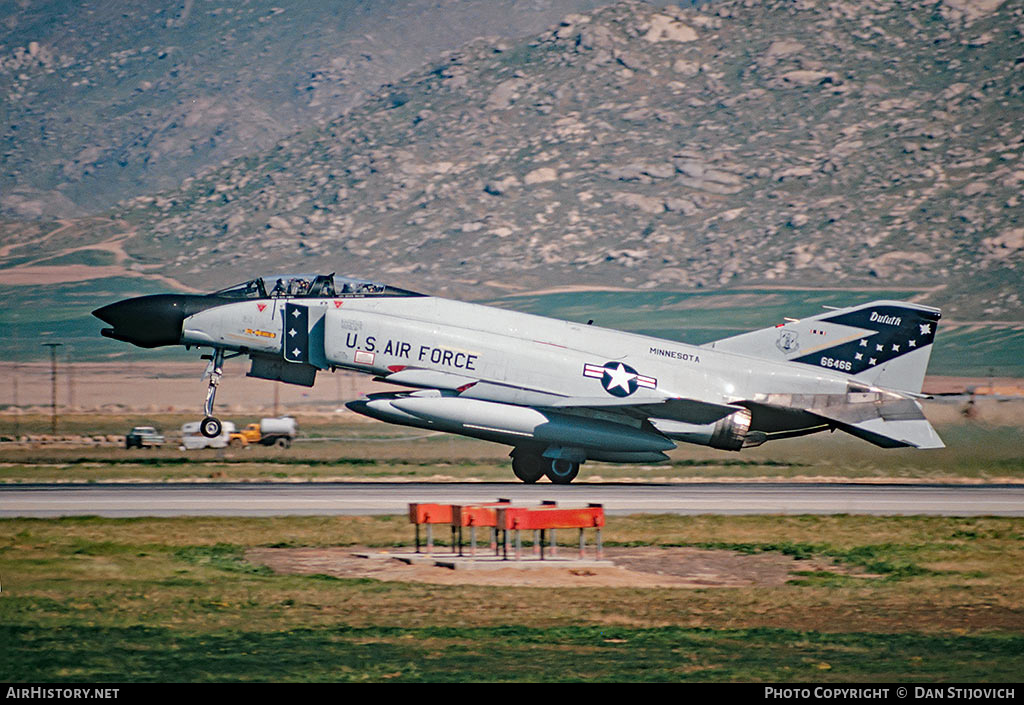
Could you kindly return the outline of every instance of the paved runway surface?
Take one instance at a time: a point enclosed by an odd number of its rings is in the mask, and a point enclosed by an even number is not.
[[[773,483],[624,484],[525,485],[518,483],[252,483],[182,484],[17,485],[0,487],[0,517],[45,517],[83,515],[114,517],[155,516],[244,516],[406,514],[409,502],[462,504],[506,498],[528,504],[551,499],[562,505],[601,503],[610,514],[655,513],[686,514],[849,514],[975,516],[979,515],[1024,516],[1024,485],[897,485]]]

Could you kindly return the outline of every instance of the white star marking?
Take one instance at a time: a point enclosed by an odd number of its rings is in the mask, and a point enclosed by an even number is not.
[[[298,308],[297,308],[293,310],[293,314],[291,314],[295,317],[297,317],[301,316],[301,313]]]
[[[916,347],[916,340],[909,340],[908,343],[909,347]]]
[[[883,346],[881,345],[876,345],[876,351],[880,352],[883,351]]]
[[[869,365],[875,365],[876,363],[876,359],[874,358],[870,358],[869,361]]]
[[[862,360],[863,356],[862,354],[858,352],[859,353],[855,353],[855,359],[858,360]]]
[[[618,387],[628,392],[630,388],[628,383],[634,379],[636,375],[627,371],[620,362],[616,368],[605,368],[611,378],[607,387],[609,391],[614,387]]]
[[[895,344],[894,343],[892,347],[893,351],[897,352],[900,350],[900,346]]]
[[[297,331],[294,328],[289,331],[289,336],[294,337],[296,334],[297,336]]]
[[[922,335],[926,335],[931,332],[931,329],[930,324],[919,324],[919,327]]]
[[[859,344],[860,344],[861,347],[866,347],[867,345],[867,339],[861,339]]]
[[[300,355],[301,351],[300,349],[296,348],[293,351],[293,357],[297,357]]]

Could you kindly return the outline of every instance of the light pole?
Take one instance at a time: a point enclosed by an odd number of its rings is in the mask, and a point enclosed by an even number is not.
[[[62,343],[43,343],[42,345],[50,348],[51,368],[51,434],[56,434],[57,426],[57,369],[56,352],[57,348],[63,345]]]
[[[14,430],[15,439],[17,440],[20,435],[20,417],[19,390],[18,381],[19,383],[20,365],[16,363],[13,366],[13,373],[12,377],[13,391]]]

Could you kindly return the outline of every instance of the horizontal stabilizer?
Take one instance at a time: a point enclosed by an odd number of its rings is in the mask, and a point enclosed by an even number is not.
[[[883,448],[911,447],[922,449],[936,449],[946,447],[929,422],[924,419],[913,419],[890,421],[879,418],[855,424],[837,424],[839,429]]]
[[[783,394],[759,395],[753,403],[758,407],[802,411],[822,419],[832,426],[882,447],[943,448],[944,444],[926,418],[919,403],[906,395],[879,390],[875,391],[855,391],[844,394],[819,394],[815,395]]]

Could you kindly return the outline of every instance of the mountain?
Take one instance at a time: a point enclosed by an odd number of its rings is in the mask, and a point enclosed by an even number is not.
[[[183,178],[226,159],[273,146],[278,139],[358,105],[382,85],[422,65],[426,60],[484,34],[517,37],[541,30],[568,12],[596,6],[597,0],[516,0],[499,4],[486,0],[340,0],[317,3],[281,3],[271,0],[91,1],[38,0],[4,3],[0,12],[0,87],[3,91],[0,212],[16,217],[65,216],[101,211],[126,198],[177,187]]]
[[[319,122],[261,149],[189,178],[178,188],[136,198],[45,241],[47,250],[116,242],[121,263],[204,290],[270,271],[335,271],[377,277],[407,288],[472,297],[568,285],[632,289],[692,290],[742,286],[910,289],[957,317],[1022,321],[1024,138],[1024,0],[864,0],[732,0],[685,8],[626,2],[567,16],[540,34],[524,40],[480,38],[393,81],[339,117]],[[4,254],[39,253],[39,226],[9,227],[8,240],[33,244]]]

